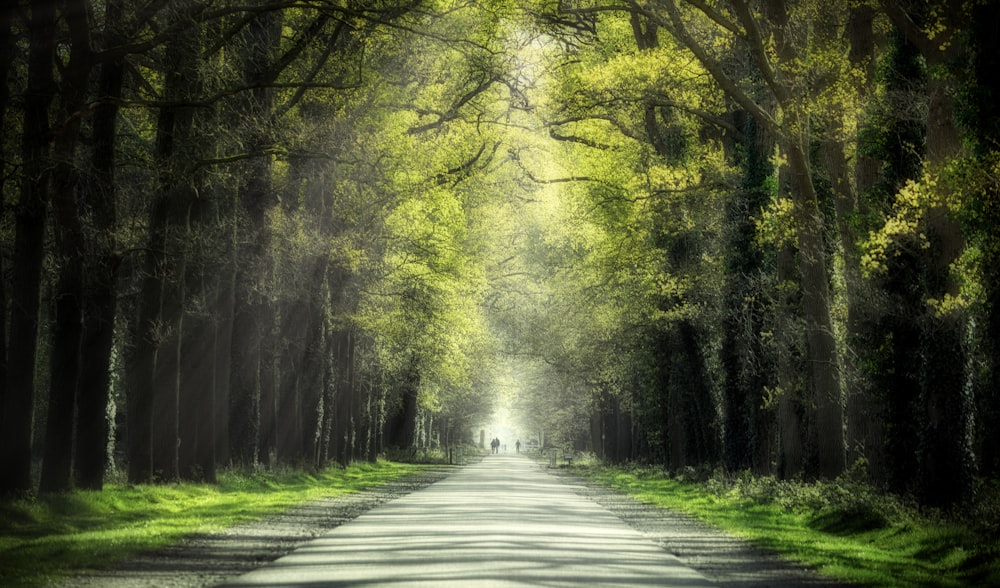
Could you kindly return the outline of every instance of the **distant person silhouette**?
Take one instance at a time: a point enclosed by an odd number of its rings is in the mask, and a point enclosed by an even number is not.
[[[519,454],[521,444],[519,440],[520,439],[518,439],[515,444],[516,452],[517,453]]]

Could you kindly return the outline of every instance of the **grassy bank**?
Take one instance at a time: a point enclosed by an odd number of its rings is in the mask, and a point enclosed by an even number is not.
[[[591,467],[572,468],[591,479],[617,488],[646,502],[693,515],[703,521],[814,568],[828,576],[856,584],[884,586],[943,586],[1000,585],[1000,545],[997,538],[997,513],[987,510],[958,517],[923,511],[895,497],[881,493],[863,485],[846,482],[810,484],[777,481],[771,478],[713,476],[704,481],[669,475],[658,469]]]
[[[41,585],[61,575],[124,559],[138,552],[175,543],[190,534],[208,532],[279,513],[304,502],[361,491],[415,471],[422,466],[386,462],[360,464],[344,469],[333,468],[319,473],[292,472],[243,474],[232,472],[222,474],[217,485],[195,484],[143,485],[110,485],[102,492],[78,491],[36,499],[0,502],[0,586],[26,586]]]

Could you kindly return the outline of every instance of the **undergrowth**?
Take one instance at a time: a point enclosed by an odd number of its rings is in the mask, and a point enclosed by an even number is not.
[[[345,468],[335,467],[318,472],[297,470],[243,472],[232,470],[220,473],[217,485],[186,483],[155,485],[108,484],[103,491],[76,491],[36,498],[0,502],[0,586],[37,586],[46,584],[64,575],[110,565],[142,551],[154,549],[178,542],[193,534],[210,532],[234,525],[278,514],[301,503],[364,490],[418,470],[419,465],[380,462],[358,464]]]
[[[864,483],[850,472],[836,481],[820,482],[789,481],[746,473],[728,475],[718,471],[687,469],[672,474],[656,468],[631,465],[620,467],[591,466],[575,469],[591,478],[618,488],[646,502],[685,512],[762,547],[808,565],[829,576],[851,583],[881,586],[930,586],[1000,585],[1000,543],[997,538],[998,491],[996,484],[984,485],[976,504],[948,512],[920,508],[914,500],[887,493]]]
[[[384,453],[385,459],[394,462],[416,464],[456,464],[460,456],[464,464],[479,459],[484,455],[484,451],[471,444],[460,445],[449,448],[411,448],[407,449],[387,448]]]

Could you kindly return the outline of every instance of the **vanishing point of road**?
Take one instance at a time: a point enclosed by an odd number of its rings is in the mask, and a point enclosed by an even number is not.
[[[226,588],[248,587],[307,588],[352,586],[383,587],[650,586],[712,586],[707,579],[624,523],[605,508],[575,493],[574,489],[528,458],[511,455],[492,455],[428,487],[378,507],[304,545],[289,554],[225,584]]]

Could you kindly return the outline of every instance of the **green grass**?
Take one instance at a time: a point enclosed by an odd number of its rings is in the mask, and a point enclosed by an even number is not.
[[[0,502],[0,586],[39,586],[53,581],[64,575],[118,562],[139,552],[175,543],[192,534],[212,531],[277,514],[303,502],[355,492],[378,485],[418,470],[421,466],[389,462],[379,462],[374,464],[358,464],[345,469],[333,468],[317,473],[298,472],[241,474],[233,472],[221,474],[217,485],[183,483],[166,485],[107,485],[104,491],[78,491],[35,499]]]
[[[726,479],[718,475],[706,481],[686,481],[653,469],[586,467],[577,471],[596,481],[618,488],[646,502],[692,515],[705,522],[793,560],[799,561],[827,576],[855,584],[882,586],[941,586],[1000,585],[1000,545],[997,538],[996,520],[962,521],[936,513],[922,512],[901,500],[859,484],[847,482],[804,484],[748,476]]]

